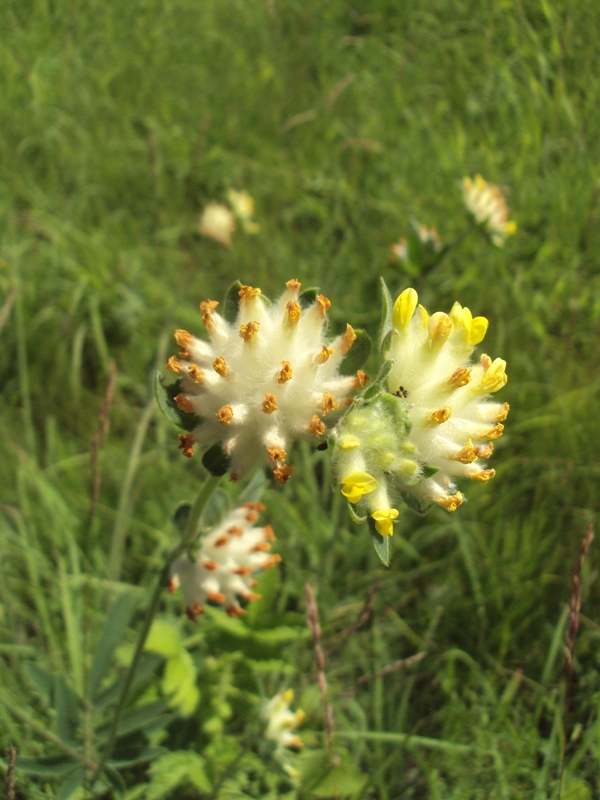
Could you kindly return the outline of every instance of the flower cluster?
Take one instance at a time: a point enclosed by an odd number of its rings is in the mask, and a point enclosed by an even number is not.
[[[449,511],[455,511],[465,499],[453,482],[461,477],[485,482],[494,476],[494,470],[486,468],[480,459],[487,459],[493,451],[493,441],[501,436],[509,406],[492,401],[489,396],[506,385],[505,361],[482,355],[475,365],[469,360],[474,347],[483,340],[489,324],[484,317],[473,317],[469,309],[455,303],[450,313],[437,312],[431,315],[419,304],[415,289],[406,289],[393,306],[392,329],[386,356],[390,363],[385,390],[368,399],[358,401],[343,419],[336,431],[335,470],[341,482],[341,491],[351,503],[361,503],[372,517],[377,531],[383,536],[391,534],[399,511],[391,505],[398,495],[419,509],[434,502]]]
[[[415,220],[414,228],[414,232],[420,243],[427,252],[437,253],[441,250],[442,244],[438,233],[435,228],[429,228],[423,224],[418,224]],[[393,258],[405,263],[410,262],[410,249],[409,244],[406,238],[401,238],[390,247]]]
[[[484,180],[481,175],[476,175],[474,180],[468,177],[463,178],[463,196],[466,207],[476,223],[482,227],[487,233],[494,244],[499,247],[503,247],[507,236],[514,234],[516,230],[516,223],[509,220],[509,212],[505,198],[499,187]]]
[[[254,200],[247,192],[230,189],[227,194],[227,199],[232,210],[222,203],[212,202],[205,207],[201,216],[198,229],[201,234],[218,242],[230,249],[232,242],[232,237],[236,229],[236,218],[238,219],[245,233],[254,234],[259,232],[260,226],[254,219]]]
[[[263,709],[263,716],[267,721],[266,738],[276,743],[276,753],[281,756],[286,748],[299,749],[304,747],[300,737],[294,733],[305,717],[304,711],[298,709],[295,713],[291,711],[290,706],[294,697],[294,691],[291,689],[281,691],[271,699]]]
[[[356,334],[349,324],[343,334],[332,341],[325,340],[326,315],[331,303],[323,294],[314,296],[308,308],[303,308],[299,281],[290,279],[282,296],[269,305],[258,288],[241,285],[236,319],[232,324],[217,312],[218,301],[206,300],[200,306],[204,324],[210,336],[210,342],[196,338],[184,330],[176,330],[175,337],[182,350],[178,357],[169,358],[167,366],[182,377],[182,390],[175,399],[179,409],[200,418],[198,426],[189,434],[179,435],[184,455],[191,456],[195,442],[205,445],[219,443],[229,461],[232,480],[236,480],[257,465],[269,464],[278,483],[286,483],[294,468],[286,463],[287,453],[294,439],[302,434],[317,440],[325,434],[329,422],[328,415],[351,401],[351,392],[363,387],[368,377],[360,370],[353,377],[338,375],[340,363],[355,341]]]
[[[202,538],[200,552],[193,560],[186,554],[174,562],[171,572],[170,590],[174,591],[181,586],[188,616],[192,619],[203,612],[203,605],[207,602],[223,605],[230,616],[239,616],[245,613],[239,604],[238,597],[246,601],[260,598],[252,590],[257,584],[251,577],[254,572],[274,566],[282,559],[279,555],[270,553],[271,543],[275,538],[270,526],[254,527],[260,511],[264,510],[264,505],[255,503],[245,503],[227,516],[220,525]]]

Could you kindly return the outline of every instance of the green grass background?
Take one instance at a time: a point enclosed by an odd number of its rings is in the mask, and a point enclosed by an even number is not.
[[[504,188],[518,231],[501,252],[472,235],[431,276],[412,279],[430,310],[449,309],[455,298],[491,320],[484,351],[507,359],[509,382],[501,397],[513,408],[492,463],[498,474],[491,484],[465,487],[470,502],[452,516],[436,509],[423,519],[403,512],[390,570],[381,568],[365,530],[356,529],[327,485],[327,454],[296,452],[297,471],[285,490],[268,489],[266,515],[277,531],[284,566],[263,613],[297,621],[297,639],[267,656],[279,664],[256,666],[265,653],[244,650],[216,618],[182,628],[200,668],[206,698],[220,685],[207,672],[228,676],[232,714],[216,712],[218,735],[189,720],[171,720],[163,745],[206,754],[219,797],[448,798],[556,798],[564,729],[563,639],[571,575],[586,525],[596,515],[600,436],[598,392],[600,133],[600,10],[595,0],[426,0],[420,3],[271,0],[5,0],[0,17],[0,199],[1,381],[0,679],[6,704],[0,707],[0,754],[13,742],[23,756],[53,754],[52,743],[8,708],[21,708],[52,733],[61,722],[28,676],[27,663],[63,675],[80,694],[107,608],[124,585],[146,586],[175,534],[169,519],[176,503],[192,498],[202,474],[200,459],[182,460],[175,432],[154,408],[152,376],[173,350],[172,329],[200,330],[199,300],[221,296],[235,277],[275,296],[289,277],[320,288],[332,301],[333,325],[378,326],[380,274],[395,293],[412,282],[389,259],[389,244],[405,233],[411,213],[450,241],[465,225],[459,179],[477,172]],[[292,684],[306,707],[309,750],[324,745],[312,650],[301,630],[306,579],[317,591],[337,730],[355,733],[334,740],[363,776],[346,795],[333,770],[316,788],[306,781],[299,794],[258,757],[233,790],[217,788],[225,768],[210,748],[225,733],[254,753],[249,699]],[[600,793],[598,556],[595,544],[584,568],[583,601],[566,756],[565,799],[586,800]],[[259,236],[236,235],[231,251],[198,236],[200,209],[235,186],[255,197]],[[90,448],[113,359],[118,371],[108,439],[101,454],[102,488],[97,514],[89,527]],[[57,781],[18,774],[21,797],[58,796]],[[414,667],[372,680],[356,681],[423,649],[428,654]],[[370,623],[346,636],[374,582],[381,581]],[[126,545],[119,581],[108,580],[108,555],[115,537]],[[149,775],[142,764],[125,775],[128,787],[143,786]],[[182,603],[166,598],[164,614],[175,621]]]

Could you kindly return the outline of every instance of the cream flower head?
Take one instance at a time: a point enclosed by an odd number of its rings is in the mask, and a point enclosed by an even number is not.
[[[227,194],[227,198],[234,213],[240,221],[244,230],[246,233],[255,234],[259,232],[260,227],[253,218],[254,216],[254,201],[250,194],[245,191],[238,191],[234,189],[230,189]]]
[[[192,619],[203,612],[203,606],[207,601],[224,606],[230,616],[239,616],[245,613],[239,604],[237,597],[250,601],[260,598],[251,590],[257,584],[251,576],[257,571],[270,568],[282,560],[279,554],[270,554],[271,544],[275,539],[271,526],[255,527],[259,512],[265,509],[262,504],[249,502],[234,510],[215,528],[202,538],[199,552],[193,560],[186,554],[177,559],[172,567],[169,587],[172,592],[181,586],[188,616]]]
[[[489,324],[484,317],[473,317],[469,309],[455,303],[450,313],[437,312],[431,315],[419,304],[415,289],[406,289],[393,305],[390,330],[383,345],[387,372],[380,381],[367,389],[341,421],[335,432],[334,467],[344,495],[351,503],[367,509],[379,536],[391,535],[398,511],[392,504],[400,497],[422,512],[434,502],[450,512],[456,510],[465,499],[454,483],[463,478],[485,482],[496,474],[481,462],[492,454],[494,440],[500,438],[509,406],[495,402],[489,396],[506,385],[505,361],[484,355],[474,365],[470,359],[474,347],[483,340]]]
[[[216,241],[228,248],[231,247],[231,240],[236,227],[235,218],[232,212],[223,204],[212,202],[206,206],[202,213],[199,225],[199,232],[203,235]]]
[[[300,749],[304,746],[299,736],[294,733],[305,717],[304,712],[299,709],[295,712],[291,711],[290,706],[294,697],[294,691],[291,689],[281,691],[270,700],[263,709],[263,715],[267,722],[266,738],[276,743],[276,752],[280,757],[286,748]]]
[[[507,236],[514,234],[517,228],[515,221],[509,221],[509,210],[503,194],[499,187],[484,180],[481,175],[476,175],[474,180],[468,177],[463,178],[463,197],[467,209],[474,219],[488,234],[493,244],[499,247],[503,247]]]
[[[340,363],[355,341],[356,333],[349,324],[344,333],[331,341],[325,339],[326,316],[330,305],[328,298],[314,292],[301,295],[299,281],[289,280],[283,295],[271,304],[260,294],[262,290],[237,283],[229,292],[223,317],[216,310],[218,302],[206,299],[200,306],[204,323],[211,341],[201,340],[182,330],[176,331],[175,337],[182,350],[178,358],[172,356],[166,365],[181,377],[180,392],[173,398],[179,410],[195,421],[189,434],[180,434],[183,455],[192,456],[194,443],[213,446],[204,457],[204,464],[216,475],[229,471],[234,481],[258,465],[270,465],[277,482],[286,483],[294,469],[286,463],[287,453],[296,437],[305,436],[318,440],[324,435],[334,412],[351,401],[351,393],[364,385],[368,377],[360,370],[352,377],[337,374]],[[223,466],[217,471],[210,466],[215,444]]]

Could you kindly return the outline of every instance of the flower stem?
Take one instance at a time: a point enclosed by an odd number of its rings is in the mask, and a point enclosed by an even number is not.
[[[111,755],[118,736],[118,730],[129,692],[133,683],[151,626],[159,606],[163,590],[169,581],[171,567],[175,560],[185,552],[192,543],[198,531],[200,519],[208,501],[219,482],[220,477],[208,476],[203,484],[191,508],[185,531],[180,541],[169,553],[155,585],[137,642],[133,657],[126,676],[118,701],[107,742],[101,761],[95,773],[98,774]]]

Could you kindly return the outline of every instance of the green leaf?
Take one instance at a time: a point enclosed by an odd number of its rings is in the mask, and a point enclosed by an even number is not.
[[[362,400],[369,400],[375,397],[382,392],[388,393],[387,386],[387,377],[395,361],[394,359],[384,361],[376,378],[375,381],[366,388],[362,395]]]
[[[324,779],[311,789],[311,796],[325,800],[325,798],[342,798],[357,795],[363,797],[362,792],[366,787],[369,781],[369,776],[361,773],[357,766],[350,762],[349,759],[345,759],[340,765],[331,769]]]
[[[366,364],[371,352],[372,342],[370,337],[367,332],[361,329],[355,330],[356,338],[352,347],[342,361],[340,369],[340,373],[346,375],[353,375]]]
[[[139,730],[146,730],[151,729],[165,723],[172,716],[164,713],[168,707],[168,701],[164,700],[159,700],[140,707],[126,710],[123,714],[119,727],[118,733],[119,737],[125,736]]]
[[[350,503],[348,503],[348,508],[350,516],[353,521],[358,524],[364,524],[367,520],[367,516],[361,516],[356,513],[354,506]]]
[[[178,504],[172,516],[172,521],[179,533],[183,535],[186,530],[191,508],[191,504],[186,502]]]
[[[64,741],[70,744],[74,744],[77,726],[79,721],[80,701],[78,697],[75,693],[67,684],[63,676],[55,677],[54,700],[57,713],[57,734]]]
[[[381,324],[378,338],[379,350],[382,351],[384,341],[389,333],[392,331],[392,320],[393,300],[383,277],[381,277],[382,299]]]
[[[82,785],[84,777],[83,769],[81,767],[77,767],[63,782],[58,789],[57,800],[69,800],[73,795]]]
[[[390,564],[390,536],[381,536],[377,531],[375,527],[375,522],[369,515],[367,522],[375,550],[382,563],[388,568]]]
[[[174,425],[187,431],[191,431],[198,427],[202,422],[202,417],[182,411],[177,405],[174,398],[182,392],[182,387],[181,380],[177,380],[173,383],[169,383],[166,377],[162,373],[158,372],[155,381],[155,394],[158,405],[163,413]]]
[[[235,323],[238,315],[240,301],[239,292],[242,288],[242,284],[238,279],[231,284],[226,293],[222,308],[221,314],[226,321],[231,324]]]
[[[147,681],[150,676],[157,671],[160,666],[164,663],[164,658],[154,653],[145,653],[142,657],[134,678],[131,690],[133,692]],[[102,710],[118,700],[126,677],[125,675],[120,675],[114,683],[99,695],[94,704],[96,710]]]
[[[319,292],[319,288],[309,288],[300,293],[298,301],[302,309],[305,309],[309,307],[314,303]]]
[[[76,760],[67,756],[44,758],[29,758],[17,756],[16,763],[16,769],[31,775],[43,777],[59,777],[64,775],[73,770],[80,763]]]
[[[54,692],[54,676],[36,664],[29,662],[25,664],[24,670],[27,677],[39,692],[47,704],[51,705]]]
[[[160,618],[153,621],[144,649],[160,654],[166,658],[170,658],[179,655],[183,648],[179,631],[172,625]]]
[[[153,761],[165,753],[165,747],[147,747],[137,754],[130,757],[116,758],[110,759],[107,763],[116,769],[122,769]]]
[[[253,628],[258,627],[265,616],[272,608],[281,585],[281,574],[277,566],[264,571],[258,579],[258,585],[255,592],[260,595],[260,599],[250,603],[247,608],[246,621],[249,626]]]
[[[195,710],[200,698],[200,694],[196,684],[197,669],[190,653],[183,648],[178,655],[167,660],[161,684],[161,688],[164,693],[170,696],[170,707],[178,708],[182,716],[188,716]]]
[[[139,603],[139,595],[126,591],[121,593],[111,607],[107,617],[95,655],[89,675],[87,694],[92,700],[97,696],[100,686],[108,671],[114,653],[131,621]]]
[[[430,503],[424,503],[417,497],[411,492],[401,490],[401,495],[404,502],[411,508],[418,513],[422,515],[426,513],[431,508],[432,504]]]
[[[192,751],[175,751],[163,755],[153,763],[149,770],[151,779],[146,792],[146,800],[159,800],[171,794],[174,789],[181,785],[190,785],[202,793],[207,793],[212,790],[212,786],[206,774],[204,759],[198,754]]]
[[[220,477],[226,474],[230,465],[231,459],[223,450],[220,443],[216,443],[207,450],[204,454],[202,460],[203,465],[212,476]]]
[[[223,489],[217,488],[213,493],[209,499],[202,514],[200,525],[204,530],[209,530],[219,525],[225,517],[231,510],[231,501],[228,495]]]

